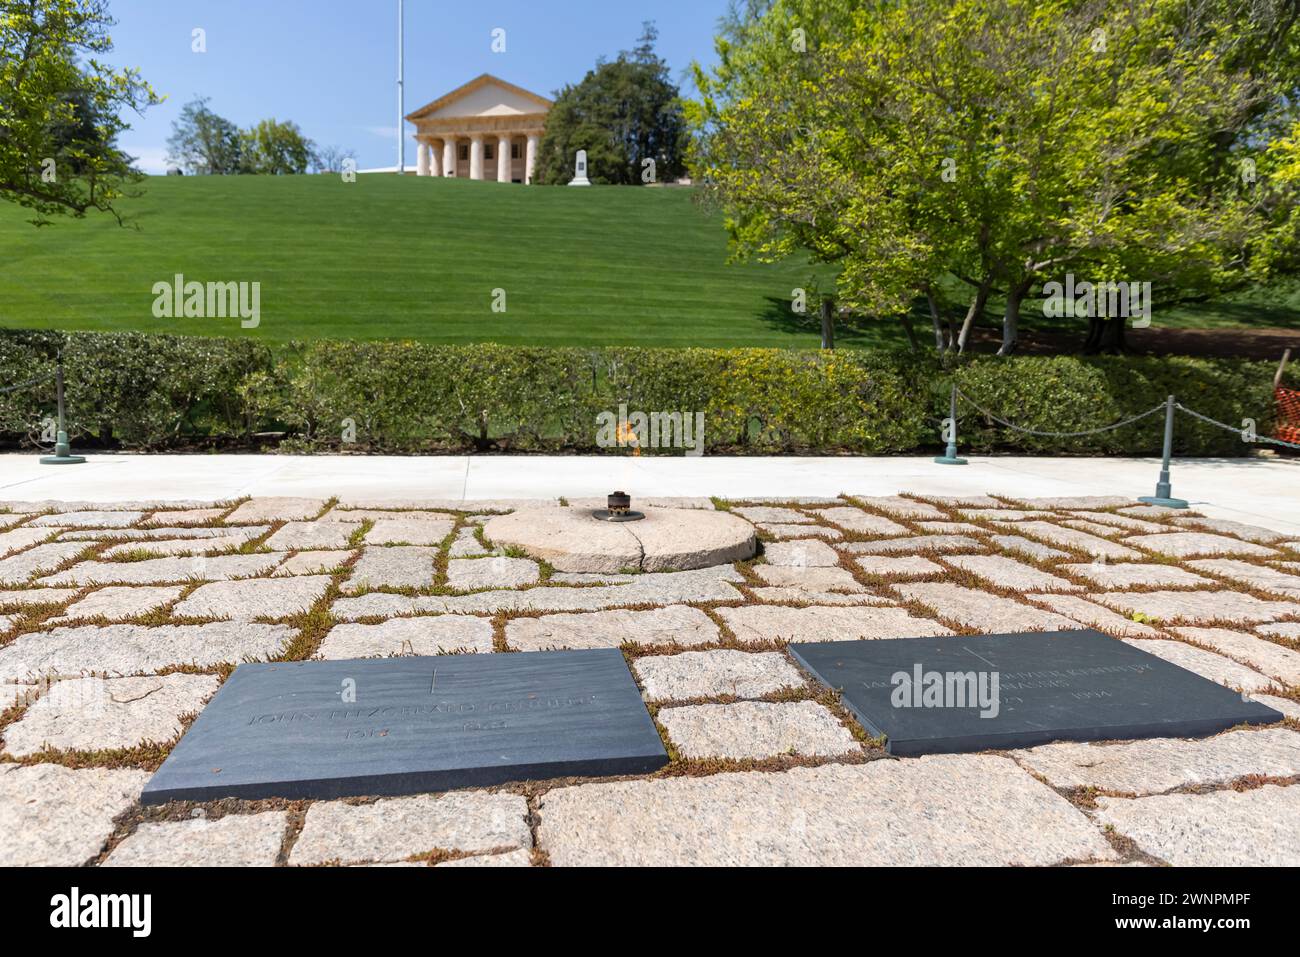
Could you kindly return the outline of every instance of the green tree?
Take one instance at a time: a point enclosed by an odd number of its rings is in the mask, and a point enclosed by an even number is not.
[[[253,128],[240,132],[240,171],[255,174],[277,175],[304,174],[313,161],[314,144],[304,136],[296,123],[268,119],[260,122]]]
[[[593,182],[625,185],[677,179],[685,170],[686,123],[678,89],[670,80],[667,64],[653,50],[657,33],[652,23],[646,23],[635,50],[621,52],[613,62],[601,61],[579,84],[566,86],[557,96],[548,118],[537,161],[537,181],[543,184],[565,185],[574,177],[574,159],[578,150],[588,151],[588,174]]]
[[[208,106],[209,98],[197,97],[184,106],[179,116],[173,122],[172,132],[167,142],[168,150],[167,159],[193,175],[231,175],[239,172],[241,164],[241,146],[240,131],[234,123],[215,113]]]
[[[114,70],[94,58],[113,49],[107,30],[112,24],[105,0],[0,0],[0,197],[35,211],[34,225],[47,225],[53,215],[83,216],[92,209],[110,213],[122,222],[114,204],[138,177],[131,158],[116,146],[118,134],[129,126],[120,116],[126,110],[140,111],[161,101],[135,69]]]
[[[1253,0],[1189,5],[1171,0],[1046,0],[913,0],[869,6],[831,0],[776,0],[739,9],[718,41],[720,66],[710,74],[696,71],[701,97],[690,113],[698,133],[691,162],[724,209],[737,255],[776,258],[799,250],[841,266],[837,294],[843,303],[869,312],[907,316],[915,297],[928,301],[939,347],[953,345],[939,291],[952,275],[970,287],[972,298],[958,348],[991,294],[1004,299],[1003,354],[1015,350],[1022,304],[1037,284],[1073,269],[1096,281],[1149,280],[1165,299],[1208,295],[1287,261],[1285,178],[1270,181],[1267,202],[1241,185],[1237,170],[1245,153],[1258,153],[1269,168],[1287,169],[1284,159],[1268,147],[1296,116],[1294,0]],[[1091,348],[1122,347],[1123,320],[1093,319],[1088,335]]]

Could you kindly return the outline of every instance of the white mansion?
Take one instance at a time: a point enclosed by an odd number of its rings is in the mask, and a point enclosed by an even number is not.
[[[405,119],[416,127],[415,138],[418,144],[418,176],[449,176],[503,182],[528,183],[532,181],[538,147],[552,101],[488,74],[484,74],[408,115]]]

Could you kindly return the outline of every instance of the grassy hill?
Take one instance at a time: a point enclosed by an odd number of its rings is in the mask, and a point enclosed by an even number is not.
[[[809,268],[798,263],[729,265],[721,221],[697,207],[688,189],[530,188],[460,180],[364,175],[351,185],[334,176],[148,178],[143,195],[121,206],[135,228],[123,229],[99,214],[38,229],[26,223],[27,210],[0,203],[0,326],[295,338],[413,338],[427,341],[573,345],[816,346],[816,329],[788,313],[791,288],[808,284]],[[188,280],[261,282],[261,327],[244,333],[235,319],[154,319],[152,285],[178,273]],[[492,312],[492,293],[505,288],[507,312]]]

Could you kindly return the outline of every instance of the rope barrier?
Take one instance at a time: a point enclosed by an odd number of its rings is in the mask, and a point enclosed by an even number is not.
[[[1112,431],[1141,420],[1165,410],[1166,404],[1162,403],[1154,408],[1114,424],[1094,429],[1071,432],[1058,432],[1026,429],[999,417],[979,404],[959,389],[957,389],[957,395],[964,399],[976,409],[994,421],[1015,431],[1031,435],[1049,437],[1078,437]]]
[[[1243,432],[1242,428],[1226,424],[1188,408],[1179,403],[1174,403],[1177,409],[1195,418],[1239,435]],[[1244,441],[1267,443],[1294,449],[1300,449],[1300,443],[1293,443],[1267,436],[1256,436],[1251,440]]]
[[[18,384],[0,389],[0,394],[5,394],[20,390],[27,387],[45,382],[55,377],[56,373],[52,372],[44,375],[38,376]]]

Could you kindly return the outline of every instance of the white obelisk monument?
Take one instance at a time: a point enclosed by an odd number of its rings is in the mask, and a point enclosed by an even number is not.
[[[567,185],[572,186],[588,186],[592,185],[587,174],[587,154],[585,150],[579,150],[576,155],[575,178]]]

